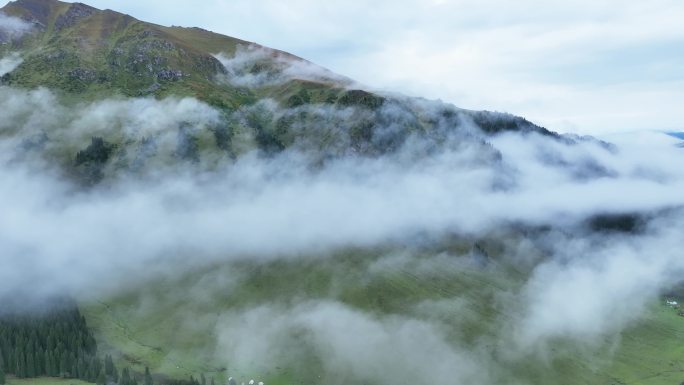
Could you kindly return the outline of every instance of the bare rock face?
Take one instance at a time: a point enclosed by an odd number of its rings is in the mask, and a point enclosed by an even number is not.
[[[163,69],[165,70],[162,70],[157,73],[157,77],[159,80],[170,81],[174,81],[182,79],[183,75],[183,72],[179,70],[167,69]]]
[[[81,68],[76,68],[69,72],[69,76],[73,79],[79,80],[83,82],[92,82],[96,80],[97,76],[97,72],[93,69]]]
[[[55,23],[55,31],[61,31],[61,30],[75,25],[81,20],[90,16],[97,12],[97,9],[81,3],[74,3],[63,15],[59,15]]]

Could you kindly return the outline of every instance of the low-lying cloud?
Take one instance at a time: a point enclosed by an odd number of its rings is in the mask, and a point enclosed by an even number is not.
[[[24,60],[17,54],[12,54],[7,56],[0,59],[0,76],[3,76],[17,68]]]
[[[679,281],[684,265],[677,251],[684,225],[677,207],[684,206],[684,163],[677,139],[655,132],[611,137],[612,146],[596,140],[512,132],[485,136],[465,113],[432,136],[408,135],[392,151],[370,155],[343,153],[312,164],[307,141],[267,156],[247,144],[239,155],[221,153],[180,165],[179,146],[183,133],[192,132],[199,142],[214,146],[215,130],[232,124],[245,142],[254,139],[248,127],[255,110],[282,117],[303,112],[319,117],[309,131],[336,133],[350,119],[363,119],[368,110],[318,105],[282,109],[275,101],[267,100],[226,114],[192,98],[102,100],[73,106],[44,88],[30,91],[1,87],[0,92],[0,146],[3,150],[0,171],[0,295],[17,293],[30,299],[66,292],[86,300],[142,285],[158,275],[178,276],[209,265],[242,262],[262,263],[300,258],[328,258],[337,249],[436,244],[454,234],[475,240],[503,227],[524,235],[528,228],[552,228],[540,235],[532,231],[526,236],[545,252],[529,261],[531,273],[519,287],[492,299],[510,318],[493,320],[506,334],[481,337],[484,341],[462,345],[453,342],[441,319],[411,313],[390,315],[374,314],[331,299],[301,299],[289,304],[256,303],[236,313],[221,315],[217,331],[221,356],[242,371],[266,370],[273,363],[294,364],[290,360],[313,355],[331,384],[341,378],[383,384],[414,382],[495,383],[506,376],[516,354],[540,351],[558,339],[588,343],[599,337],[611,338],[639,319],[648,303]],[[118,146],[118,156],[107,165],[114,177],[86,190],[74,184],[67,171],[93,137],[102,137]],[[628,235],[595,233],[583,227],[584,220],[599,214],[646,213],[655,214],[669,212],[649,221],[642,232]],[[400,122],[415,118],[399,105],[388,103],[370,118],[380,116],[378,143],[401,130]],[[145,174],[123,172],[145,154],[142,138],[154,138],[156,146]],[[429,102],[417,102],[422,119],[441,119],[442,104],[433,108]],[[437,310],[452,303],[426,300],[415,308]],[[510,240],[523,257],[525,240]],[[382,261],[390,265],[413,256],[408,255]],[[515,309],[506,306],[502,298],[514,298]]]
[[[379,318],[338,303],[330,302],[306,303],[290,308],[274,306],[262,306],[236,314],[227,314],[219,320],[219,343],[218,348],[222,358],[238,368],[252,368],[263,373],[277,366],[298,368],[294,376],[301,378],[321,369],[325,376],[317,379],[320,383],[333,384],[356,383],[390,384],[405,383],[490,383],[490,374],[472,352],[461,351],[448,343],[445,333],[434,325],[419,320],[396,316]],[[322,368],[308,367],[301,362],[306,362]]]
[[[529,306],[525,317],[516,333],[518,340],[523,346],[530,347],[562,338],[584,341],[589,344],[600,344],[603,338],[613,336],[641,317],[646,306],[663,291],[680,283],[684,267],[680,245],[684,222],[681,209],[651,222],[643,235],[630,234],[582,236],[568,235],[553,240],[556,244],[553,257],[536,268],[525,288],[524,295]]]
[[[60,181],[57,172],[36,173],[37,166],[10,155],[26,147],[16,136],[34,137],[42,132],[59,142],[46,145],[48,153],[68,145],[76,143],[86,146],[90,137],[114,133],[142,137],[160,135],[174,140],[167,146],[171,160],[181,121],[200,132],[220,120],[217,111],[192,99],[141,99],[100,101],[74,109],[55,103],[54,96],[44,90],[25,92],[2,88],[0,100],[6,118],[1,125],[5,152],[0,199],[5,205],[0,223],[5,262],[5,288],[19,288],[38,277],[47,292],[53,284],[77,290],[104,283],[96,277],[103,271],[122,278],[132,270],[156,264],[160,259],[194,255],[187,263],[246,258],[271,258],[317,252],[348,246],[371,246],[427,234],[437,237],[451,233],[477,233],[506,223],[551,224],[563,225],[599,213],[614,213],[648,211],[681,205],[684,186],[684,168],[680,167],[681,150],[673,146],[674,139],[654,132],[626,140],[614,151],[594,142],[567,144],[539,135],[504,134],[490,139],[493,148],[501,153],[500,163],[481,160],[483,146],[467,144],[417,156],[423,149],[408,141],[398,153],[374,158],[341,158],[315,170],[296,153],[286,152],[273,158],[260,158],[255,151],[215,170],[193,175],[192,170],[160,168],[152,184],[135,179],[77,194],[68,182]],[[61,270],[74,271],[64,280]],[[504,188],[495,188],[503,180],[507,181]]]
[[[21,19],[11,16],[9,16],[1,12],[0,13],[0,44],[7,44],[14,40],[31,31],[33,25]]]
[[[290,80],[302,80],[329,83],[341,86],[349,86],[353,84],[351,79],[338,75],[324,68],[307,61],[282,52],[254,45],[238,45],[235,54],[230,56],[220,52],[214,56],[219,60],[226,70],[227,74],[218,78],[236,86],[252,88],[279,85]]]

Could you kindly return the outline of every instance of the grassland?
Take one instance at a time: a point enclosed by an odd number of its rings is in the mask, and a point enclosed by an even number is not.
[[[362,251],[354,250],[321,259],[304,258],[265,263],[237,263],[217,265],[170,279],[159,280],[116,297],[86,304],[84,311],[103,347],[117,355],[120,364],[132,365],[139,370],[147,364],[159,372],[176,378],[204,373],[223,382],[227,375],[256,375],[247,369],[231,367],[216,350],[216,326],[223,314],[240,312],[259,305],[278,303],[288,306],[307,300],[332,300],[377,316],[395,315],[426,319],[420,304],[442,302],[453,304],[430,314],[449,326],[449,342],[474,349],[483,337],[504,338],[505,325],[514,321],[518,315],[514,296],[509,304],[501,305],[506,293],[515,293],[523,284],[528,271],[493,257],[485,268],[469,259],[446,255],[438,256],[428,253],[405,258],[393,251],[383,250]],[[552,361],[544,362],[532,358],[503,363],[499,369],[516,381],[526,384],[636,384],[651,385],[680,384],[684,378],[684,318],[677,315],[677,311],[655,301],[640,322],[622,333],[617,345],[613,339],[588,350],[562,341]],[[324,370],[314,356],[299,368],[275,366],[260,376],[270,384],[315,383]]]
[[[46,377],[26,379],[19,379],[12,377],[7,377],[7,385],[93,385],[90,383],[75,379],[50,378]]]

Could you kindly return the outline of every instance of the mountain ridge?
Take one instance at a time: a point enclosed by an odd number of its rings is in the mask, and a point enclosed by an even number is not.
[[[77,139],[57,138],[54,129],[30,127],[31,135],[21,139],[32,148],[46,148],[52,151],[48,162],[61,164],[68,174],[75,173],[91,182],[128,170],[153,167],[141,159],[163,158],[160,164],[181,164],[187,161],[210,168],[227,163],[253,150],[269,155],[292,149],[309,154],[313,164],[348,155],[372,157],[397,152],[414,137],[431,145],[425,148],[439,148],[449,141],[471,143],[482,150],[485,159],[497,159],[496,151],[485,142],[488,135],[511,131],[549,136],[571,143],[579,139],[560,136],[522,118],[508,114],[465,110],[445,103],[368,91],[351,80],[289,53],[197,28],[167,27],[141,21],[131,16],[109,10],[100,10],[82,3],[69,3],[56,0],[18,0],[5,5],[0,12],[32,24],[30,30],[17,38],[9,37],[0,48],[0,55],[18,55],[18,66],[1,77],[1,84],[15,90],[50,89],[61,108],[100,109],[110,100],[149,98],[160,102],[157,107],[168,110],[165,100],[174,105],[189,97],[210,106],[212,119],[206,120],[206,108],[197,104],[199,125],[183,115],[150,135],[141,135],[140,129],[122,130],[125,121],[112,125],[118,129],[79,134]],[[22,98],[36,98],[37,94],[24,94]]]
[[[18,17],[34,26],[31,32],[18,40],[9,42],[0,51],[21,50],[24,61],[13,73],[2,80],[4,84],[25,87],[45,86],[73,93],[106,94],[117,92],[125,96],[138,96],[153,95],[159,97],[171,95],[195,96],[219,106],[236,107],[249,101],[249,95],[239,94],[229,87],[221,87],[213,81],[216,75],[226,71],[214,55],[220,53],[233,55],[239,46],[256,47],[272,56],[292,61],[309,62],[288,53],[264,47],[255,43],[221,35],[198,28],[168,27],[141,21],[131,16],[110,10],[100,10],[82,3],[68,3],[55,0],[18,0],[7,4],[0,11],[10,16]]]

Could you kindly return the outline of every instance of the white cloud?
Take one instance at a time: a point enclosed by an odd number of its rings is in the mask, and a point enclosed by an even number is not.
[[[204,131],[222,118],[215,109],[192,98],[123,98],[66,106],[48,89],[24,90],[0,86],[0,251],[0,295],[21,293],[29,298],[68,292],[85,301],[158,279],[222,265],[226,276],[207,274],[179,298],[191,298],[194,304],[209,304],[220,288],[232,290],[242,277],[230,275],[233,265],[329,256],[339,249],[412,246],[459,235],[469,240],[492,236],[490,232],[512,223],[555,225],[571,235],[541,240],[549,244],[540,258],[534,231],[515,252],[500,257],[525,262],[531,277],[520,277],[522,289],[503,293],[505,285],[488,290],[498,314],[478,341],[461,344],[449,329],[460,322],[479,322],[471,311],[449,324],[440,314],[418,315],[465,303],[425,302],[400,315],[376,315],[339,303],[335,297],[309,303],[310,298],[287,298],[289,306],[256,300],[218,317],[219,355],[235,369],[253,372],[280,364],[302,370],[293,360],[307,356],[325,367],[318,373],[376,383],[397,383],[407,378],[412,382],[499,383],[524,356],[562,338],[582,344],[616,335],[641,317],[645,305],[665,289],[679,282],[684,265],[677,252],[683,230],[681,211],[656,223],[645,233],[626,237],[588,234],[577,224],[593,214],[660,210],[684,205],[684,155],[675,138],[656,132],[611,136],[616,148],[590,140],[573,143],[533,134],[509,133],[487,138],[464,122],[445,130],[453,135],[435,146],[412,137],[397,152],[375,157],[334,157],[315,168],[295,150],[264,159],[251,152],[209,173],[182,166],[170,153],[148,180],[124,175],[85,192],[66,182],[49,166],[34,167],[21,139],[45,131],[55,139],[45,146],[64,149],[68,157],[85,146],[92,135],[123,135],[122,144],[147,135],[170,138],[165,147],[172,153],[180,125]],[[455,258],[447,253],[422,258],[405,251],[370,264],[368,274],[404,264],[413,273],[438,269]],[[322,113],[335,127],[363,111],[311,105],[307,113]],[[379,110],[377,131],[391,130],[404,111],[390,103]],[[193,332],[214,330],[215,314],[186,321]],[[444,106],[416,100],[426,119],[435,119]],[[255,107],[276,110],[276,103],[264,99]],[[143,298],[140,311],[162,305]],[[493,188],[503,179],[505,188]]]
[[[646,235],[635,237],[623,236],[581,237],[570,237],[551,240],[556,243],[554,258],[537,267],[526,286],[524,293],[529,307],[515,334],[522,346],[540,348],[561,338],[584,341],[590,345],[602,345],[602,337],[613,336],[641,317],[647,304],[664,290],[679,283],[684,269],[679,246],[682,228],[681,212],[677,212],[670,217],[654,222]]]
[[[11,54],[7,56],[0,58],[0,77],[12,71],[18,67],[23,61],[18,54]]]
[[[5,44],[16,38],[17,38],[30,31],[32,27],[32,25],[18,18],[10,16],[0,12],[0,43]]]
[[[0,212],[0,246],[6,259],[3,282],[20,279],[14,287],[24,287],[26,280],[41,282],[48,293],[58,287],[76,290],[97,285],[104,290],[121,285],[116,278],[134,277],[158,265],[158,259],[194,255],[189,263],[257,257],[268,259],[351,246],[372,246],[424,234],[438,236],[454,232],[476,233],[512,221],[565,224],[599,212],[649,211],[683,204],[684,170],[675,138],[655,133],[618,137],[624,141],[615,152],[591,142],[570,145],[533,134],[506,134],[491,139],[492,147],[481,144],[466,127],[453,130],[454,140],[441,143],[437,151],[430,151],[418,140],[409,140],[397,153],[375,158],[353,157],[330,160],[312,171],[308,159],[289,151],[269,160],[247,154],[210,173],[199,173],[180,164],[174,153],[181,123],[203,132],[219,118],[217,111],[193,99],[126,99],[98,101],[71,109],[58,103],[51,93],[43,89],[28,91],[4,87],[0,89],[0,100],[3,165],[0,169]],[[46,143],[46,150],[61,153],[69,165],[77,151],[87,146],[92,136],[122,136],[116,143],[132,143],[146,136],[159,136],[161,157],[151,165],[153,179],[126,181],[125,172],[102,188],[74,196],[72,187],[44,171],[19,166],[14,154],[26,155],[22,140],[44,132],[54,138]],[[502,191],[491,188],[503,179],[510,186]],[[323,110],[327,117],[353,112]],[[492,156],[495,150],[501,151],[501,164]],[[101,274],[111,274],[112,281],[99,280]],[[20,256],[28,265],[10,263]],[[391,117],[398,112],[391,110],[382,112]],[[65,270],[63,276],[50,273]]]
[[[214,56],[220,61],[227,73],[218,78],[238,87],[262,87],[280,84],[293,79],[330,83],[339,86],[348,86],[354,83],[351,80],[307,61],[293,58],[256,45],[238,45],[235,54],[229,56],[221,51]],[[254,73],[252,70],[254,65],[265,61],[269,63],[268,69]]]
[[[327,378],[317,379],[323,383],[370,383],[387,385],[402,383],[450,383],[455,384],[490,383],[489,377],[494,375],[485,368],[483,362],[478,362],[475,353],[459,349],[449,344],[445,333],[434,325],[414,319],[397,316],[378,318],[336,302],[303,303],[292,308],[273,306],[262,306],[232,314],[225,314],[218,323],[219,342],[218,353],[222,359],[240,372],[251,370],[265,371],[276,366],[294,367],[299,371],[307,373],[305,362],[312,364],[319,362]],[[307,354],[318,358],[307,360]]]

